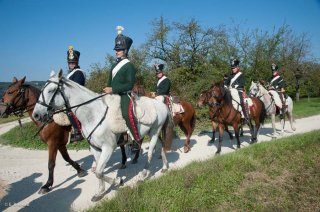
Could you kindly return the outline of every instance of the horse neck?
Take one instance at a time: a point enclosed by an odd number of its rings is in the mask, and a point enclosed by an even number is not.
[[[43,123],[34,120],[32,116],[33,111],[38,99],[40,95],[40,91],[36,88],[30,85],[26,88],[26,89],[24,98],[28,101],[26,101],[24,107],[32,121],[38,126],[41,126],[42,124]]]
[[[104,113],[106,109],[106,105],[104,104],[100,98],[95,100],[94,100],[78,107],[76,107],[72,108],[72,110],[83,125],[85,125],[88,119],[93,120],[95,120],[95,122],[99,122]],[[64,86],[64,90],[67,100],[68,100],[71,107],[76,106],[91,100],[99,96],[98,94],[84,87],[81,87],[74,83],[70,86]]]

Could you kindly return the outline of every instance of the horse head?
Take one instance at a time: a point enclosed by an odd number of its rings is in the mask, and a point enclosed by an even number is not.
[[[47,81],[42,90],[39,98],[37,103],[34,108],[32,116],[35,120],[45,122],[51,119],[53,112],[62,108],[66,105],[66,100],[62,90],[63,83],[62,78],[63,80],[63,73],[62,68],[59,73],[57,75],[53,72],[51,72],[50,77]]]
[[[208,101],[210,97],[210,92],[207,90],[203,90],[205,91],[201,91],[198,98],[197,102],[197,106],[202,106],[208,103]]]
[[[6,117],[12,114],[12,113],[16,113],[21,111],[21,113],[24,111],[26,103],[25,92],[26,85],[25,87],[24,84],[26,77],[25,77],[20,80],[19,80],[15,77],[13,77],[12,83],[7,89],[4,93],[1,102],[0,113],[0,117]]]
[[[249,96],[254,97],[256,97],[258,95],[259,91],[259,82],[256,82],[252,81],[251,84],[249,91]]]

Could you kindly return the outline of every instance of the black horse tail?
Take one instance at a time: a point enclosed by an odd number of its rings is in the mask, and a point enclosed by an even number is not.
[[[259,119],[261,124],[264,124],[264,122],[267,116],[266,109],[264,103],[258,98],[257,98],[261,104],[262,106],[260,115]]]
[[[174,125],[172,116],[170,110],[167,117],[167,118],[164,124],[161,132],[161,136],[163,144],[164,150],[167,151],[171,150],[172,142],[173,144],[174,130]]]

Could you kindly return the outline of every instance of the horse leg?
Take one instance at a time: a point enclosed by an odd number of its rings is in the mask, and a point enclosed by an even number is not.
[[[284,133],[285,121],[285,119],[284,118],[280,118],[281,130],[281,135],[285,134]]]
[[[290,121],[290,125],[292,130],[295,131],[296,129],[293,124],[293,116],[292,112],[287,112],[287,116],[289,121]]]
[[[243,126],[241,125],[237,128],[241,131],[239,131],[239,136],[243,136],[244,135]]]
[[[183,131],[186,137],[186,138],[184,146],[184,153],[185,153],[189,152],[191,148],[190,149],[190,144],[191,130],[192,132],[191,126],[187,125],[187,127],[184,123],[180,123],[179,125],[181,130]]]
[[[96,171],[95,169],[95,174],[98,179],[99,182],[98,191],[92,198],[91,201],[95,202],[96,201],[100,200],[105,194],[105,182],[106,182],[111,185],[116,184],[116,183],[120,185],[124,183],[123,182],[121,178],[116,178],[120,180],[118,181],[116,181],[116,179],[111,178],[102,173],[106,165],[110,158],[113,151],[113,148],[106,148],[102,150],[102,151],[99,158],[96,158],[97,164]],[[94,150],[92,149],[92,151],[96,151]]]
[[[255,133],[256,135],[256,130],[254,125],[252,123],[251,119],[249,119],[248,125],[250,129],[251,135],[251,142],[250,143],[252,144],[256,142],[256,137]]]
[[[162,145],[161,152],[161,157],[163,160],[163,167],[161,171],[163,173],[167,171],[169,167],[168,162],[166,156],[164,145]]]
[[[126,155],[125,146],[124,145],[120,145],[121,152],[122,158],[121,164],[119,168],[120,169],[125,169],[126,167],[127,156]]]
[[[216,154],[220,154],[221,150],[222,143],[223,137],[224,132],[225,128],[223,124],[219,124],[219,141],[217,150],[215,154],[218,155]]]
[[[61,154],[64,160],[73,166],[77,171],[78,178],[79,177],[83,177],[87,175],[87,172],[85,170],[81,169],[80,165],[76,162],[71,159],[68,153],[67,149],[65,145],[63,145],[59,147],[59,151]]]
[[[233,134],[228,130],[228,126],[225,126],[225,130],[228,134],[230,138],[231,141],[233,138]]]
[[[48,179],[45,185],[42,186],[38,193],[40,194],[44,194],[49,192],[53,184],[54,178],[53,174],[54,174],[55,163],[57,152],[57,147],[55,143],[48,142],[48,154],[49,152],[48,166],[49,174]]]
[[[240,143],[239,132],[239,128],[238,123],[234,123],[233,126],[235,132],[235,136],[237,141],[237,148],[240,149],[241,148]]]
[[[215,134],[217,126],[216,125],[213,121],[212,124],[212,136],[211,141],[210,139],[208,143],[210,144],[213,144],[215,140]]]
[[[135,150],[135,154],[133,159],[132,160],[132,164],[136,164],[138,161],[139,156],[141,149],[140,149],[136,151]]]
[[[275,118],[275,114],[272,114],[271,116],[272,124],[273,132],[272,137],[273,139],[276,138],[276,133]]]

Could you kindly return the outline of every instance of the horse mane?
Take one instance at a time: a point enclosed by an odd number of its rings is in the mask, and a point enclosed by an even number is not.
[[[219,87],[222,97],[226,103],[227,104],[233,105],[232,104],[232,97],[229,89],[228,89],[224,87],[224,83],[222,82],[215,82],[217,83],[213,83],[210,88],[211,90],[214,87]]]
[[[86,87],[79,84],[71,80],[64,77],[61,78],[61,79],[67,87],[70,87],[68,88],[72,87],[81,89],[82,91],[90,94],[91,95],[97,96],[98,94],[87,88]]]

